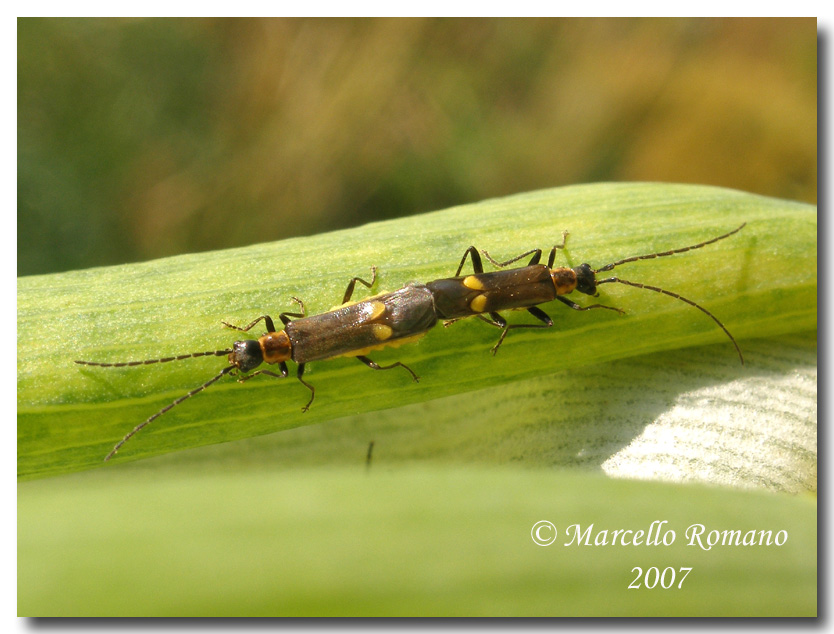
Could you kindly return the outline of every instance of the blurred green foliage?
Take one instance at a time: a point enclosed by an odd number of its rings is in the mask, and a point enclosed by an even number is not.
[[[817,20],[813,19],[33,19],[18,20],[18,275],[45,273],[282,239],[544,187],[601,180],[651,180],[721,185],[778,197],[816,203]]]

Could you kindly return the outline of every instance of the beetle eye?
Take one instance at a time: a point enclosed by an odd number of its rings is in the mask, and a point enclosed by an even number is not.
[[[259,342],[255,340],[236,341],[233,347],[233,351],[229,356],[229,362],[236,367],[242,372],[246,373],[253,369],[262,363],[263,359],[262,353]]]
[[[585,263],[573,269],[577,277],[577,283],[576,290],[585,294],[595,296],[597,291],[595,275],[589,264]]]

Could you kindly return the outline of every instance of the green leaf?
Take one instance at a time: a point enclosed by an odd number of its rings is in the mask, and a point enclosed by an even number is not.
[[[798,616],[816,614],[816,443],[816,208],[717,188],[655,184],[601,184],[537,192],[311,238],[141,264],[18,280],[18,475],[18,513],[18,614],[61,616],[425,615]],[[627,315],[579,313],[557,303],[543,308],[554,318],[553,329],[512,331],[495,358],[489,352],[499,332],[475,319],[438,327],[417,344],[373,354],[377,362],[404,361],[422,376],[419,385],[399,370],[376,374],[350,358],[311,364],[306,378],[318,387],[314,407],[301,414],[308,392],[293,379],[219,383],[160,418],[127,444],[107,469],[91,470],[129,429],[220,370],[223,359],[199,359],[143,368],[80,368],[72,359],[123,360],[226,347],[235,337],[218,322],[246,323],[258,315],[291,309],[290,295],[303,296],[311,313],[328,309],[341,298],[347,280],[378,265],[382,290],[453,274],[466,246],[473,244],[503,259],[535,247],[548,248],[570,229],[566,261],[600,266],[617,258],[694,244],[744,223],[748,226],[731,238],[690,253],[617,267],[618,276],[678,292],[714,312],[738,339],[747,360],[742,367],[725,335],[703,313],[669,297],[612,284],[602,288],[599,301],[625,309]],[[677,534],[670,546],[621,545],[565,546],[567,528],[576,523],[609,541],[616,530],[646,531],[656,520]],[[763,531],[788,538],[782,545],[688,546],[687,529],[699,523],[709,533]],[[648,575],[692,568],[680,587],[629,590],[637,567]],[[547,548],[532,543],[531,528],[540,520],[553,521],[561,539]],[[589,470],[619,477],[730,485],[736,489],[611,480]],[[529,323],[530,316],[520,312],[509,319]]]
[[[676,248],[711,238],[747,222],[743,232],[711,246],[679,256],[630,264],[617,269],[622,278],[664,287],[702,304],[722,320],[746,350],[749,338],[773,338],[816,329],[816,209],[811,206],[710,187],[655,184],[599,184],[540,191],[314,237],[116,267],[18,279],[18,474],[25,479],[97,467],[118,439],[148,416],[217,373],[224,362],[214,357],[139,368],[83,368],[72,360],[123,361],[228,347],[235,337],[219,321],[243,324],[262,314],[291,310],[291,295],[303,297],[310,313],[325,311],[338,302],[349,278],[379,267],[380,290],[452,275],[466,247],[473,244],[503,259],[535,247],[547,249],[570,230],[565,258],[572,265],[588,260],[594,267],[626,256]],[[718,363],[728,361],[727,378],[758,372],[754,363],[742,368],[728,339],[705,315],[681,302],[658,294],[618,285],[602,286],[599,301],[626,310],[625,317],[608,311],[575,312],[557,303],[543,307],[554,318],[554,329],[511,332],[496,358],[488,354],[499,332],[475,319],[437,328],[416,344],[374,354],[380,364],[401,360],[422,376],[418,385],[404,372],[375,373],[350,358],[311,363],[305,378],[317,387],[317,398],[309,413],[300,412],[308,392],[296,381],[259,377],[240,386],[230,379],[215,385],[154,422],[122,449],[116,460],[126,461],[202,445],[219,443],[483,389],[498,391],[530,377],[661,351],[669,367],[676,366],[679,348],[717,343],[710,351]],[[510,319],[529,322],[530,316],[519,312]]]
[[[147,469],[220,468],[235,470],[251,464],[280,464],[287,468],[354,466],[364,458],[370,440],[374,441],[373,462],[384,467],[427,462],[448,466],[523,465],[528,468],[549,469],[557,466],[600,470],[611,476],[680,482],[698,482],[793,493],[817,491],[816,337],[812,332],[778,338],[746,340],[747,370],[741,370],[737,360],[720,345],[675,351],[673,360],[664,352],[563,371],[514,382],[502,387],[480,390],[378,412],[343,417],[321,425],[307,426],[256,438],[169,454],[146,462]]]
[[[360,460],[353,467],[288,469],[268,464],[230,471],[186,469],[157,472],[140,468],[114,469],[21,483],[19,491],[18,614],[22,616],[808,616],[816,615],[816,508],[813,498],[611,480],[598,475],[512,468],[370,467]],[[714,530],[725,540],[724,531],[756,532],[756,545],[716,545],[707,551],[691,540],[691,525],[703,525],[702,543],[706,548]],[[546,547],[533,543],[532,526],[545,519],[558,529],[557,541]],[[661,534],[670,545],[646,545],[652,522],[663,522]],[[571,544],[570,526],[578,524],[583,532],[591,529],[590,545]],[[761,544],[759,531],[770,531],[771,545]],[[635,531],[617,538],[613,531]],[[628,589],[639,576],[640,588]]]

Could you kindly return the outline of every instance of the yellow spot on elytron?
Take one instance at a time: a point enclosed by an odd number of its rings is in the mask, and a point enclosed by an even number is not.
[[[467,276],[462,282],[464,286],[470,289],[477,290],[484,290],[484,286],[481,280],[476,276]]]
[[[372,331],[375,338],[380,341],[384,341],[388,339],[392,336],[393,332],[392,328],[390,326],[379,324],[374,324],[372,327]]]
[[[486,310],[487,299],[486,295],[480,294],[473,299],[470,303],[470,307],[474,312],[479,313],[484,312],[485,308]]]
[[[386,307],[384,303],[376,301],[371,302],[372,311],[368,318],[370,320],[374,320],[378,318],[383,315],[386,311]],[[389,331],[392,330],[386,326]],[[389,335],[384,338],[390,336],[390,332]]]

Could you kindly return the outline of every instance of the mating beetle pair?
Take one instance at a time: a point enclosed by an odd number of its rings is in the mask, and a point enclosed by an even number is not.
[[[303,411],[309,408],[315,398],[315,388],[302,378],[308,362],[351,355],[372,369],[385,370],[402,366],[416,382],[418,376],[402,362],[380,367],[366,355],[387,346],[398,346],[420,338],[441,320],[447,324],[472,315],[503,330],[492,351],[494,355],[510,330],[520,328],[547,328],[553,325],[552,319],[537,306],[557,299],[575,310],[605,309],[623,313],[620,309],[599,304],[581,306],[564,297],[575,290],[595,297],[600,284],[619,283],[663,294],[687,303],[706,314],[723,330],[734,346],[742,363],[743,357],[737,342],[720,320],[704,307],[676,293],[657,287],[624,280],[616,276],[598,279],[597,275],[634,261],[669,256],[700,248],[732,236],[744,227],[746,223],[732,231],[698,244],[662,252],[625,258],[596,269],[586,264],[571,268],[554,266],[556,252],[564,247],[564,241],[551,249],[547,265],[540,264],[542,249],[531,250],[504,262],[495,261],[485,250],[483,254],[498,270],[485,272],[477,249],[471,246],[466,250],[454,277],[435,280],[425,284],[413,283],[392,292],[349,303],[357,281],[371,289],[376,279],[376,268],[370,282],[357,278],[351,278],[340,306],[324,313],[308,316],[301,300],[293,298],[302,312],[278,314],[284,328],[277,331],[271,316],[262,315],[243,328],[222,322],[232,329],[247,332],[263,320],[268,332],[258,339],[236,341],[231,349],[192,353],[151,360],[109,363],[78,360],[77,364],[106,367],[120,367],[153,364],[205,356],[227,356],[228,364],[218,374],[165,407],[131,430],[104,459],[111,459],[125,442],[154,420],[185,400],[204,390],[227,374],[237,374],[241,382],[261,374],[279,378],[288,377],[287,360],[297,363],[296,377],[311,393]],[[536,324],[509,324],[500,313],[512,309],[525,309],[542,323]],[[525,267],[505,268],[529,255],[533,256]],[[460,276],[468,257],[472,260],[473,274]],[[280,372],[257,368],[264,363],[277,366]]]

